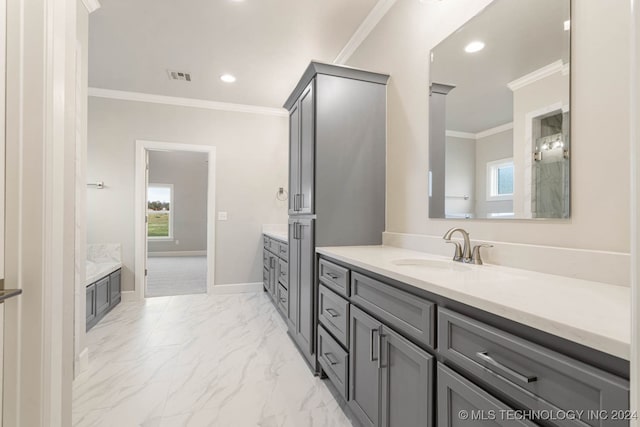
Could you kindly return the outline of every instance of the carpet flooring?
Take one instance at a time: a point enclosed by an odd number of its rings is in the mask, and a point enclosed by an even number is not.
[[[205,256],[195,256],[191,257],[149,257],[147,263],[148,274],[146,296],[152,297],[182,295],[193,294],[206,293],[206,286],[207,268]]]

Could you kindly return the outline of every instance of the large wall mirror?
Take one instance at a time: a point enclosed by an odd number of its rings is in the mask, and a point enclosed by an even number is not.
[[[570,0],[494,0],[487,7],[439,44],[432,50],[430,67],[429,214],[430,218],[507,218],[528,219],[569,217],[570,189]]]

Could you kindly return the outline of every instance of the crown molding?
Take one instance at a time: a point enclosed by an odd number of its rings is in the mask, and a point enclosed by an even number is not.
[[[355,32],[350,39],[337,56],[333,62],[334,64],[343,65],[346,63],[356,50],[369,35],[390,9],[396,2],[398,0],[379,0]]]
[[[177,106],[215,110],[235,112],[288,117],[288,112],[284,109],[241,104],[228,103],[213,101],[150,94],[90,87],[87,94],[92,97],[141,102]]]
[[[452,130],[446,130],[445,134],[449,137],[454,137],[458,138],[476,140],[504,132],[510,130],[514,128],[513,122],[505,124],[476,133],[472,133],[456,131]]]
[[[510,130],[514,128],[513,122],[498,126],[476,133],[475,137],[478,139],[484,138],[490,136]]]
[[[101,6],[98,0],[81,0],[88,12],[90,14],[100,8]]]
[[[550,64],[521,77],[507,84],[508,87],[513,91],[520,89],[535,82],[557,73],[563,73],[563,75],[568,74],[569,70],[568,63],[566,67],[562,60],[558,60]]]

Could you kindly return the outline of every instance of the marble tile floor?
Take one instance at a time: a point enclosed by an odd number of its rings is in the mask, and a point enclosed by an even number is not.
[[[112,427],[197,427],[204,426],[237,427],[262,426],[266,427],[351,426],[350,422],[323,380],[313,376],[286,332],[286,325],[265,293],[249,293],[229,295],[193,295],[151,298],[139,303],[121,303],[87,334],[90,357],[90,368],[75,380],[73,390],[73,425],[79,427],[97,426]]]

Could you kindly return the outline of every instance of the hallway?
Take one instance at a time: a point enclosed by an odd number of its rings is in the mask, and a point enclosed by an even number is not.
[[[148,273],[147,282],[146,297],[152,297],[197,294],[206,293],[207,265],[207,260],[206,256],[180,256],[178,257],[148,257],[147,262]]]
[[[323,381],[313,376],[287,335],[286,325],[264,292],[228,295],[197,295],[153,298],[141,303],[122,303],[87,335],[90,352],[90,368],[74,382],[73,426],[161,427],[198,426],[347,426],[351,425]]]

